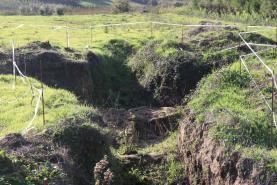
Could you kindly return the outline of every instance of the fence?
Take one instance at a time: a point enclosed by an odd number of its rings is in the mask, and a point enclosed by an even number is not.
[[[247,72],[250,76],[258,91],[268,108],[271,113],[272,119],[271,126],[270,124],[271,129],[275,126],[276,130],[277,129],[277,125],[276,120],[274,103],[275,99],[275,92],[277,89],[276,77],[274,73],[274,70],[269,67],[259,54],[259,53],[264,52],[269,50],[267,49],[265,49],[257,52],[253,49],[251,45],[253,45],[252,43],[248,43],[244,38],[243,36],[246,34],[250,34],[254,32],[242,32],[238,34],[243,42],[251,52],[250,54],[240,56],[240,60]],[[255,56],[265,69],[270,73],[271,77],[271,90],[272,88],[271,97],[271,102],[269,103],[262,92],[262,91],[259,87],[251,74],[251,73],[247,65],[246,64],[246,59],[250,57],[248,56]],[[277,45],[259,44],[254,44],[254,45],[262,47],[269,47],[269,49],[274,48],[275,48],[275,53],[276,51]],[[276,32],[276,36],[277,38],[277,34]]]
[[[23,74],[19,68],[15,59],[15,45],[13,41],[12,44],[12,55],[13,73],[14,78],[13,87],[14,91],[16,87],[17,73],[21,78],[22,80],[25,85],[29,86],[31,93],[32,99],[31,104],[33,100],[37,95],[37,99],[35,107],[33,116],[32,118],[25,129],[24,128],[23,133],[27,133],[29,130],[33,128],[32,126],[35,119],[36,119],[40,106],[41,102],[43,105],[43,118],[44,118],[43,122],[45,125],[44,108],[43,90],[43,86],[42,84],[42,88],[39,89],[34,86],[31,82],[28,77]]]

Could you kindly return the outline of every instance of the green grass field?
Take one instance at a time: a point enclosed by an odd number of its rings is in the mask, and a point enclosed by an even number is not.
[[[49,41],[54,45],[65,47],[67,46],[67,35],[64,26],[68,26],[69,46],[76,49],[81,50],[88,48],[100,51],[104,43],[111,39],[124,39],[135,45],[139,45],[142,40],[146,40],[152,38],[159,39],[176,40],[181,41],[182,36],[182,28],[174,26],[160,25],[154,25],[151,33],[151,24],[149,23],[135,25],[121,26],[115,26],[107,28],[101,27],[90,29],[90,26],[94,26],[106,24],[131,23],[134,22],[149,22],[154,21],[187,24],[197,24],[201,21],[212,21],[216,22],[216,20],[205,19],[196,17],[181,16],[173,13],[157,14],[141,14],[133,13],[135,14],[100,15],[102,14],[92,15],[61,16],[63,17],[55,16],[48,17],[42,16],[0,16],[0,44],[3,46],[9,47],[12,40],[16,42],[18,46],[22,46],[32,41]],[[274,29],[259,28],[258,31],[271,39],[275,39],[274,35],[275,31]],[[246,31],[246,25],[240,24],[235,24]],[[194,28],[186,27],[183,30],[185,32]],[[248,28],[248,31],[257,30],[253,28]],[[234,24],[231,22],[222,22],[225,24]],[[190,38],[184,38],[185,41]]]

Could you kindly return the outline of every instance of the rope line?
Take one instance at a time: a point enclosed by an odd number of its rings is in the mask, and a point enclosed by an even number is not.
[[[244,57],[240,57],[240,59],[247,72],[249,75],[255,86],[258,91],[259,95],[260,93],[263,100],[264,100],[269,110],[272,111],[272,109],[270,105],[266,99],[266,98],[263,94],[257,83],[251,73],[246,64],[244,59],[242,58]]]
[[[32,118],[25,129],[24,129],[22,133],[25,134],[31,129],[34,127],[30,127],[33,125],[33,121],[36,119],[39,109],[40,103],[42,100],[42,89],[39,89],[34,86],[33,85],[30,81],[28,77],[23,74],[17,65],[15,59],[15,46],[13,41],[12,44],[13,62],[13,72],[14,76],[16,76],[15,71],[17,71],[21,77],[21,78],[26,85],[29,84],[32,94],[32,102],[35,96],[35,91],[37,92],[38,96],[36,105],[34,110],[34,114]],[[14,86],[16,83],[14,78],[14,80]]]
[[[258,85],[251,74],[245,62],[244,58],[249,58],[249,57],[254,55],[258,60],[261,64],[262,63],[265,68],[271,75],[273,84],[272,85],[272,92],[274,88],[277,89],[277,85],[275,76],[273,71],[263,60],[258,54],[262,52],[266,51],[273,48],[276,48],[276,45],[264,44],[259,44],[249,43],[244,39],[242,35],[252,33],[254,32],[242,32],[238,34],[242,40],[252,53],[244,55],[241,55],[240,58],[241,62],[250,76],[251,79],[261,95],[270,111],[271,111],[274,125],[276,128],[277,130],[277,125],[275,116],[274,107],[273,108],[274,104],[272,99],[272,108],[270,105],[263,94],[262,93],[261,89],[258,86]],[[268,49],[266,49],[259,51],[256,52],[250,45],[266,47],[271,47]],[[271,95],[274,96],[274,95],[275,94]]]
[[[49,27],[55,29],[67,28],[70,29],[79,29],[98,28],[104,27],[121,26],[136,25],[149,24],[166,25],[170,26],[189,27],[213,27],[224,28],[228,27],[235,28],[242,27],[244,26],[234,25],[228,25],[210,24],[203,25],[201,24],[185,24],[166,22],[149,21],[147,22],[134,22],[122,23],[104,24],[92,26],[87,25],[82,28],[73,27],[69,27],[65,25],[45,25],[41,24],[36,25],[32,24],[20,24],[15,26],[16,29],[24,27]],[[245,27],[252,28],[261,28],[272,29],[276,29],[277,27],[273,26],[262,26],[259,25],[255,26],[247,26]],[[244,33],[248,33],[250,32],[246,32]]]

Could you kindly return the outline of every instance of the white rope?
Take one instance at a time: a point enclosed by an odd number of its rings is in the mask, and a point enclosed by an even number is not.
[[[250,54],[240,55],[240,56],[244,58],[245,59],[246,59],[254,55],[253,53],[248,53]],[[256,53],[260,53],[273,49],[271,48],[266,48],[268,49],[264,49],[256,52]]]
[[[277,27],[275,26],[262,26],[256,25],[258,26],[253,25],[255,26],[248,26],[246,27],[253,28],[262,28],[265,29],[263,28],[276,29]]]
[[[245,40],[241,34],[245,34],[247,32],[242,32],[244,33],[239,33],[239,37],[240,36],[242,40],[251,51],[259,60],[266,68],[273,76],[273,72],[272,69],[267,66],[263,60],[256,52],[250,45],[249,43],[245,41]]]
[[[18,29],[25,26],[23,25],[25,24],[21,24],[17,26],[16,29]]]
[[[240,57],[240,59],[247,72],[249,75],[255,86],[258,90],[258,93],[260,93],[262,98],[265,102],[269,110],[272,111],[272,109],[270,105],[263,94],[262,93],[262,92],[255,80],[250,72],[250,71],[247,66],[243,58],[244,57]]]
[[[34,120],[36,119],[40,104],[42,97],[42,89],[39,89],[34,86],[33,86],[28,77],[23,74],[17,65],[15,59],[15,46],[13,41],[12,43],[13,59],[13,69],[14,75],[16,75],[15,72],[16,70],[22,78],[25,83],[25,84],[29,84],[32,92],[32,100],[35,96],[35,94],[34,90],[36,90],[38,94],[38,97],[36,105],[34,112],[34,114],[31,120],[28,125],[23,131],[24,134],[27,133],[28,130],[30,130],[30,128],[32,125]]]
[[[36,105],[34,112],[34,114],[32,118],[32,119],[27,126],[23,131],[22,133],[25,134],[34,127],[30,127],[33,125],[33,121],[36,119],[39,109],[40,103],[42,100],[42,89],[38,89],[39,96],[38,97]]]
[[[209,24],[205,25],[199,24],[183,24],[177,23],[163,22],[159,22],[153,21],[155,22],[135,22],[123,23],[107,24],[91,26],[87,25],[88,26],[83,28],[83,29],[92,28],[102,27],[117,26],[135,25],[144,24],[151,24],[149,23],[156,24],[173,26],[194,27],[233,27],[235,28],[242,27],[244,26],[234,25],[219,25]],[[54,25],[50,25],[36,24],[38,25],[32,24],[28,24],[30,25],[24,24],[17,24],[19,25],[14,24],[16,29],[20,28],[24,26],[25,27],[29,26],[30,27],[53,27],[54,29],[58,29],[65,28],[68,26]],[[255,25],[246,26],[249,28],[255,28],[272,29],[276,29],[277,27],[275,26],[267,26]],[[68,29],[80,29],[82,28],[71,27]]]
[[[257,88],[259,89],[259,92],[264,100],[269,109],[272,113],[273,117],[273,121],[276,128],[277,130],[277,125],[275,117],[275,112],[273,112],[273,107],[271,107],[266,99],[262,93],[262,92],[255,81],[246,65],[244,60],[243,59],[244,57],[248,57],[254,55],[258,58],[258,59],[265,67],[270,73],[272,77],[273,83],[273,88],[277,89],[277,85],[275,76],[272,69],[266,65],[264,61],[262,59],[258,54],[258,53],[263,52],[270,49],[275,48],[276,48],[276,45],[262,44],[247,43],[243,37],[242,38],[242,34],[254,33],[252,32],[241,32],[243,33],[239,33],[239,35],[243,41],[251,51],[252,53],[246,55],[240,56],[241,61],[244,66],[245,67],[247,72],[248,72],[256,87]],[[266,47],[270,47],[271,48],[267,49],[260,51],[256,52],[250,45]]]
[[[98,25],[88,27],[90,28],[94,28],[105,27],[118,26],[122,26],[135,25],[144,24],[148,24],[152,22],[134,22],[132,23],[124,23],[112,24],[108,24]]]
[[[172,26],[187,27],[214,27],[223,28],[230,27],[228,28],[233,27],[238,27],[235,25],[220,25],[208,24],[202,25],[204,24],[182,24],[174,23],[158,22],[152,22],[152,24],[165,25]]]
[[[258,46],[265,47],[269,47],[276,48],[276,45],[266,44],[262,44],[252,43],[248,43],[249,45]]]

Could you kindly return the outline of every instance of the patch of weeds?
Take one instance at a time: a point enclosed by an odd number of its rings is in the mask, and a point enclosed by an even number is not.
[[[137,151],[138,149],[138,147],[132,144],[124,144],[120,145],[120,146],[117,152],[122,155],[132,153]]]
[[[104,45],[104,49],[106,49],[110,54],[118,59],[122,60],[123,61],[130,55],[132,54],[134,48],[133,47],[130,43],[124,40],[120,39],[113,39],[109,41]]]
[[[222,74],[222,79],[221,77],[222,83],[222,85],[230,86],[243,87],[241,88],[249,87],[249,86],[251,79],[247,72],[242,72],[234,70],[225,70]]]
[[[4,151],[0,151],[0,167],[1,165],[0,174],[0,184],[4,184],[21,185],[42,185],[43,183],[43,179],[46,178],[50,181],[48,182],[54,182],[59,179],[64,177],[63,173],[59,168],[55,168],[51,163],[47,162],[42,163],[38,163],[27,161],[26,161],[22,158],[17,158],[13,156],[7,155]]]
[[[127,181],[131,182],[135,185],[147,185],[151,184],[149,180],[149,179],[145,173],[145,172],[142,171],[136,168],[131,168],[131,170],[129,170],[127,174],[129,177],[128,176]]]

